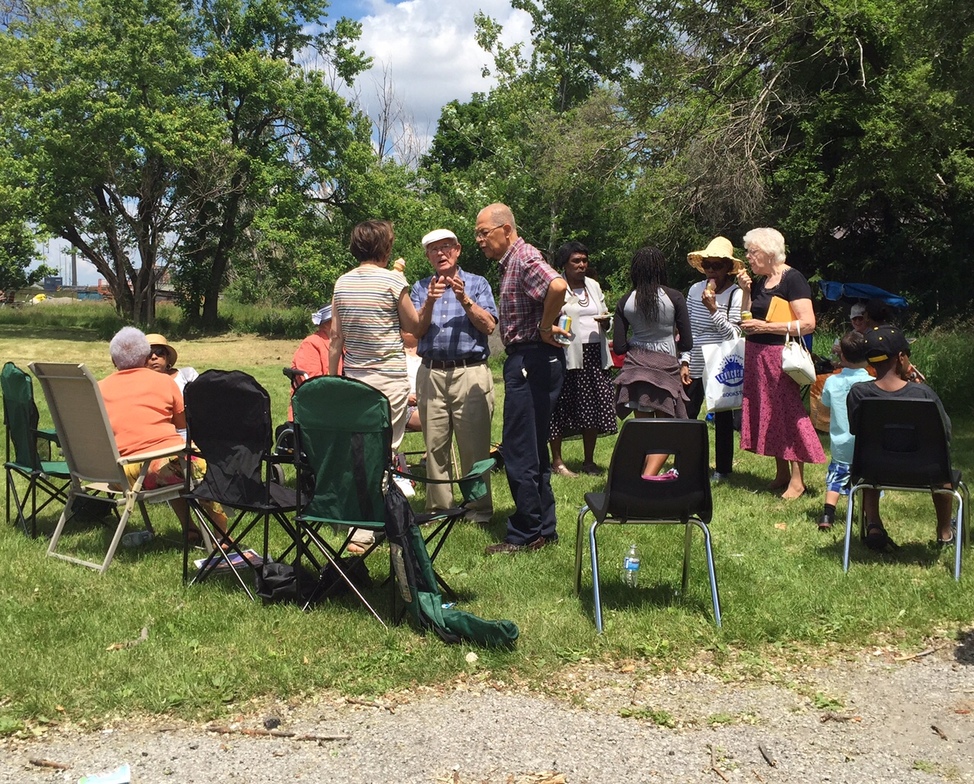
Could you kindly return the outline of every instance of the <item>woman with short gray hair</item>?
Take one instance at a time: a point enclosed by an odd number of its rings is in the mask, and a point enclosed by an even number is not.
[[[150,344],[146,336],[140,329],[128,326],[119,330],[110,342],[110,353],[113,364],[119,370],[125,370],[145,366],[151,351]]]
[[[799,385],[782,371],[782,354],[787,335],[800,336],[812,334],[816,324],[809,284],[801,273],[786,263],[784,236],[774,228],[759,228],[748,231],[743,240],[751,274],[744,270],[737,275],[737,282],[743,292],[741,328],[746,337],[744,392],[742,411],[741,448],[761,455],[774,456],[776,463],[776,474],[768,489],[782,492],[781,498],[790,500],[800,498],[806,490],[803,475],[804,462],[825,463],[824,451],[802,401]],[[767,321],[771,302],[774,297],[785,300],[790,308],[790,319]]]

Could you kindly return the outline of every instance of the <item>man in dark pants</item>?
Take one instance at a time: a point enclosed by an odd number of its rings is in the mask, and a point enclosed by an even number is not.
[[[515,508],[508,520],[506,540],[485,549],[487,555],[512,553],[523,550],[535,550],[557,541],[555,503],[550,483],[551,466],[547,446],[551,413],[559,397],[565,371],[564,352],[554,336],[568,334],[554,324],[565,301],[567,283],[543,258],[540,252],[518,236],[513,214],[507,206],[497,203],[484,208],[477,216],[475,239],[485,256],[500,263],[499,319],[500,333],[508,355],[504,367],[505,396],[503,430],[503,457]]]

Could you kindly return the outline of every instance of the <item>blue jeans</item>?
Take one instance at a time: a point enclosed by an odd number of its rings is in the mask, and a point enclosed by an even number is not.
[[[548,446],[550,419],[560,393],[565,373],[564,351],[544,343],[522,343],[509,346],[503,372],[505,387],[503,430],[503,455],[507,477],[516,511],[508,518],[506,541],[518,545],[530,543],[539,537],[557,539],[555,502],[550,483],[551,470]]]

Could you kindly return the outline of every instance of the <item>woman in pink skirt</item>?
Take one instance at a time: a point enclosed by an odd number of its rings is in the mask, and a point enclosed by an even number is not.
[[[783,499],[798,499],[805,491],[803,472],[804,462],[825,463],[825,453],[802,402],[799,385],[782,371],[782,352],[787,334],[805,336],[815,331],[815,321],[810,286],[802,274],[786,264],[785,243],[782,234],[773,228],[757,228],[748,232],[743,240],[754,281],[746,271],[739,272],[737,283],[743,291],[742,311],[750,311],[752,318],[742,320],[741,327],[746,337],[741,449],[775,457],[776,473],[769,489],[782,491]],[[766,321],[773,296],[788,301],[791,309],[791,321]]]

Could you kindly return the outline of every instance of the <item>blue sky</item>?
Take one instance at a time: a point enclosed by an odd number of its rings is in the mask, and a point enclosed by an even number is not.
[[[344,16],[360,20],[363,27],[360,48],[375,60],[373,67],[357,79],[352,96],[371,114],[377,103],[376,96],[385,73],[392,82],[396,99],[402,104],[409,120],[415,144],[424,150],[435,131],[441,107],[452,100],[467,101],[474,92],[487,92],[494,82],[481,76],[482,67],[491,65],[489,55],[478,47],[474,39],[474,15],[481,10],[503,26],[505,45],[528,40],[531,20],[525,12],[512,10],[508,0],[409,0],[397,3],[384,0],[332,0],[328,13],[333,18]],[[54,241],[47,246],[48,263],[63,270],[65,283],[69,283],[70,265],[65,241]],[[93,267],[78,258],[78,285],[94,285],[99,277]]]

